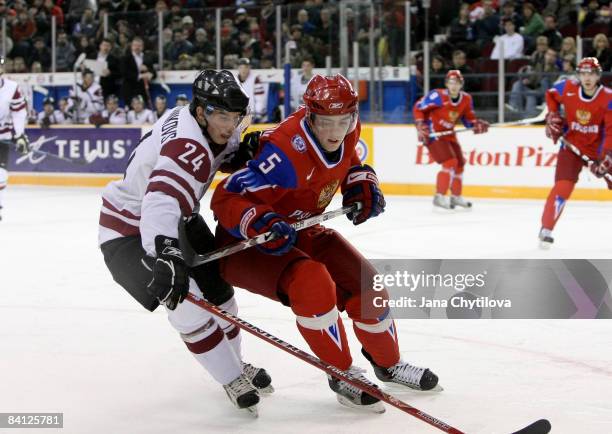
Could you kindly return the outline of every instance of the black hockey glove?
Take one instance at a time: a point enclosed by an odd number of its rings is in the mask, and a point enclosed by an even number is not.
[[[239,149],[232,154],[231,155],[231,159],[226,163],[221,166],[220,170],[227,173],[230,173],[244,167],[248,161],[252,160],[259,150],[259,139],[263,131],[255,131],[245,134],[245,135],[239,145]]]
[[[162,235],[157,235],[155,241],[157,256],[154,267],[154,276],[152,281],[149,285],[149,291],[158,299],[161,304],[165,304],[168,309],[173,310],[184,300],[189,290],[189,277],[186,265],[177,239],[166,237]]]
[[[19,136],[14,138],[15,146],[16,144],[16,149],[21,155],[25,155],[29,153],[30,151],[30,146],[29,142],[28,137],[23,134]]]

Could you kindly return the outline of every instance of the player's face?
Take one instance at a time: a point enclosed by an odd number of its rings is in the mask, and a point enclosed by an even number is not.
[[[54,109],[54,106],[51,104],[45,104],[43,108],[44,108],[45,113],[49,115],[53,113]]]
[[[156,99],[155,103],[157,111],[160,112],[162,112],[166,110],[166,100]]]
[[[93,75],[91,74],[87,74],[83,76],[83,83],[85,87],[87,87],[91,85],[93,83],[94,79]]]
[[[110,113],[114,112],[118,107],[118,103],[117,102],[113,100],[109,100],[106,104],[107,109],[109,112]]]
[[[452,96],[456,96],[458,95],[460,91],[462,86],[460,82],[457,80],[449,80],[446,82],[446,86],[449,92]]]
[[[220,144],[226,144],[233,134],[236,129],[244,130],[250,122],[250,117],[241,115],[239,112],[229,112],[215,108],[212,112],[204,115],[207,123],[207,132],[215,143]]]
[[[132,102],[132,107],[135,112],[141,112],[144,108],[143,102],[136,100]]]
[[[332,152],[337,150],[341,145],[345,137],[353,125],[357,114],[349,114],[332,116],[316,114],[314,120],[314,121],[311,125],[313,131],[317,139],[325,151]]]
[[[585,71],[577,73],[582,86],[586,89],[589,90],[595,88],[599,79],[599,75],[594,72],[590,72]]]

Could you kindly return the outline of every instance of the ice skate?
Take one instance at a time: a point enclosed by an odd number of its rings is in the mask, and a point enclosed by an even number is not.
[[[433,199],[434,210],[441,210],[445,213],[445,210],[450,210],[454,209],[454,205],[450,202],[449,198],[439,193],[436,193]]]
[[[456,196],[454,195],[450,197],[450,202],[451,208],[455,208],[456,209],[457,207],[462,208],[468,210],[472,208],[472,204],[471,202],[466,200],[461,196]]]
[[[550,249],[553,243],[554,243],[554,239],[552,236],[552,230],[551,230],[543,228],[540,230],[539,237],[540,242],[539,246],[541,249],[546,250]]]
[[[366,351],[362,349],[363,355],[369,360],[373,367],[376,377],[380,380],[387,383],[394,383],[409,387],[411,389],[423,391],[439,391],[443,390],[438,384],[438,378],[433,372],[426,368],[422,368],[412,365],[401,360],[396,364],[388,368],[377,365]]]
[[[271,383],[272,379],[265,369],[256,367],[248,363],[242,362],[243,374],[248,378],[251,383],[260,393],[269,394],[274,392],[274,389]]]
[[[245,409],[256,417],[258,416],[257,404],[259,403],[260,397],[256,388],[252,385],[247,376],[243,373],[233,381],[223,387],[232,403],[239,409]]]
[[[336,394],[338,402],[343,405],[352,408],[377,413],[385,413],[385,408],[378,398],[372,396],[366,393],[354,386],[340,379],[328,375],[328,382],[330,387]],[[363,375],[364,369],[351,366],[348,371],[344,371],[353,377],[362,381],[373,387],[379,388],[375,384],[371,382]]]

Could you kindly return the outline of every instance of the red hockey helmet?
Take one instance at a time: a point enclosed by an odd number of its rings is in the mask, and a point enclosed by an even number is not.
[[[576,70],[578,73],[583,72],[593,72],[599,75],[603,74],[602,73],[602,68],[597,58],[595,57],[586,57],[581,60],[578,64]]]
[[[455,80],[459,81],[463,86],[464,80],[464,79],[462,75],[460,70],[453,69],[455,70],[449,70],[446,75],[445,80],[446,81]]]
[[[356,113],[358,109],[358,97],[351,84],[345,77],[340,74],[332,76],[315,75],[310,81],[304,93],[303,98],[307,111],[307,117],[311,114],[330,115],[339,115]]]

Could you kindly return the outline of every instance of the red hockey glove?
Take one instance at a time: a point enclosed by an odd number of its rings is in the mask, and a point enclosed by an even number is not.
[[[604,176],[604,175],[608,173],[612,174],[612,149],[605,154],[604,158],[598,161],[593,163],[590,168],[594,175],[600,178]]]
[[[473,130],[474,134],[482,134],[487,132],[489,128],[490,124],[485,120],[480,119],[476,119],[473,125]]]
[[[416,121],[415,126],[417,130],[418,140],[418,141],[426,145],[429,143],[431,130],[428,125],[425,121]]]
[[[342,187],[343,197],[343,206],[350,206],[356,203],[361,203],[361,208],[357,211],[347,214],[347,216],[355,225],[359,225],[370,218],[375,217],[383,212],[386,204],[383,194],[379,187],[378,181],[374,169],[367,164],[362,166],[354,166],[350,169]]]
[[[297,233],[295,229],[279,215],[265,208],[259,207],[254,207],[246,210],[243,215],[240,225],[240,232],[248,238],[251,238],[267,232],[271,232],[277,236],[270,241],[256,246],[257,248],[265,253],[275,255],[282,255],[288,252],[292,248],[296,241],[297,237]]]
[[[546,117],[546,127],[545,132],[547,137],[553,140],[553,143],[557,143],[563,132],[563,120],[558,112],[549,112]]]

